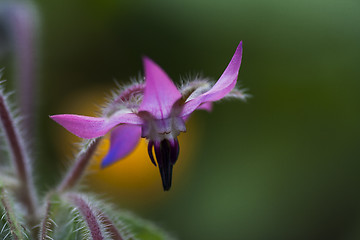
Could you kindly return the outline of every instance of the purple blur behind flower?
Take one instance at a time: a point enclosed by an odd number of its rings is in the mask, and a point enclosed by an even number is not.
[[[159,166],[164,190],[169,190],[171,186],[172,172],[173,166],[178,159],[179,151],[179,145],[177,137],[180,133],[186,131],[185,122],[193,111],[199,109],[210,110],[213,102],[226,97],[232,97],[245,100],[247,96],[243,91],[235,88],[242,57],[242,42],[240,42],[229,64],[217,82],[212,86],[208,80],[198,78],[184,85],[178,89],[164,71],[150,59],[144,56],[143,62],[145,71],[145,83],[141,82],[134,83],[122,89],[104,109],[101,117],[92,117],[68,114],[50,116],[52,119],[77,136],[90,139],[103,136],[111,130],[111,141],[110,150],[102,162],[103,168],[119,160],[129,154],[136,146],[141,137],[148,139],[148,154],[153,164]],[[154,158],[153,149],[155,153]]]

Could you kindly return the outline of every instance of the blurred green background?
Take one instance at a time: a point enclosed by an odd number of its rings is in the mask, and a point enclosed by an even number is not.
[[[191,0],[174,1],[156,0],[149,1],[95,0],[36,0],[40,22],[40,41],[37,61],[40,90],[38,96],[40,137],[38,171],[45,175],[42,181],[45,189],[55,183],[64,157],[59,155],[55,145],[71,143],[58,142],[58,132],[65,131],[48,119],[48,115],[68,112],[64,102],[71,103],[88,90],[99,89],[99,94],[103,95],[115,86],[113,79],[123,82],[142,71],[141,56],[147,55],[156,61],[178,83],[180,77],[199,72],[214,79],[218,78],[228,63],[239,41],[243,40],[244,51],[239,80],[253,97],[246,103],[235,101],[224,101],[215,105],[212,113],[199,112],[192,118],[193,124],[188,134],[196,133],[196,142],[186,170],[178,177],[171,190],[147,204],[148,198],[138,199],[134,204],[120,197],[111,199],[114,203],[158,224],[179,239],[360,239],[360,158],[360,94],[360,2],[356,0],[253,1],[249,0]],[[89,107],[100,103],[89,97]]]

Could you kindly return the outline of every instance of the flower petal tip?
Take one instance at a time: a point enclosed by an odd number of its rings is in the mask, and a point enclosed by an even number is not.
[[[147,63],[151,62],[154,63],[154,61],[150,58],[147,56],[142,56],[142,60],[144,67]]]
[[[218,80],[211,89],[204,93],[186,102],[181,114],[182,117],[185,117],[190,114],[200,106],[205,103],[217,101],[225,97],[229,93],[233,90],[236,85],[241,64],[242,56],[242,41],[240,41],[227,67]],[[207,107],[209,106],[204,106]]]
[[[159,70],[164,72],[165,73],[163,69],[154,61],[149,57],[147,56],[143,56],[142,59],[143,64],[145,73],[145,76],[147,72],[153,71],[158,69]]]
[[[103,169],[109,166],[113,163],[115,162],[110,160],[112,159],[110,159],[106,156],[103,160],[100,165],[100,168]]]
[[[49,118],[57,122],[57,120],[56,119],[60,116],[62,115],[49,115]]]
[[[168,117],[171,112],[171,108],[176,101],[182,97],[181,94],[177,88],[164,70],[156,63],[148,57],[144,56],[143,61],[145,77],[145,81],[146,85],[142,102],[138,110],[141,111],[146,111],[150,113],[158,119]]]
[[[59,115],[54,115],[50,116],[50,118],[59,124],[72,133],[78,136],[79,137],[89,139],[99,137],[105,135],[107,131],[107,129],[103,127],[104,123],[104,119],[100,118],[84,116],[71,114],[61,114]]]

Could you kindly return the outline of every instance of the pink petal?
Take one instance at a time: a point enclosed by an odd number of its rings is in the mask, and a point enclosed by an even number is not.
[[[141,135],[141,126],[124,124],[116,127],[111,133],[111,138],[110,149],[108,153],[103,160],[100,167],[106,167],[120,159],[128,155],[137,145],[140,139]]]
[[[105,135],[109,130],[115,126],[123,123],[134,124],[142,124],[142,120],[135,114],[131,113],[126,113],[122,114],[116,114],[109,118],[101,118],[85,116],[69,114],[55,115],[49,117],[57,122],[69,131],[74,134],[82,138],[87,138],[87,139],[99,137]]]
[[[213,106],[212,102],[206,102],[202,104],[195,109],[198,110],[204,110],[210,112],[212,109],[212,104]],[[182,116],[181,119],[185,122],[187,122],[191,115],[192,114],[187,114],[189,115]]]
[[[240,68],[242,55],[242,40],[238,46],[230,62],[224,72],[214,86],[210,90],[187,102],[186,102],[182,111],[181,116],[185,116],[191,114],[195,110],[203,103],[207,102],[211,102],[219,100],[229,93],[235,86],[238,77],[238,73]]]
[[[151,113],[154,117],[158,119],[162,119],[167,118],[170,114],[173,105],[176,101],[182,97],[180,93],[172,81],[162,69],[154,62],[150,59],[145,56],[143,60],[145,71],[145,79],[146,83],[144,95],[143,100],[138,110],[141,111],[147,111]]]
[[[204,102],[206,103],[202,103],[199,107],[198,105],[197,110],[204,110],[209,112],[212,111],[212,104],[213,106],[212,102]]]

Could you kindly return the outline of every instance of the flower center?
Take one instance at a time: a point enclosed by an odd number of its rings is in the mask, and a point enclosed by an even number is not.
[[[183,119],[179,117],[171,117],[164,119],[155,119],[152,117],[143,113],[144,124],[142,126],[142,137],[149,139],[148,149],[148,153],[150,158],[152,162],[156,167],[158,163],[160,173],[162,180],[164,190],[166,191],[170,189],[172,180],[172,172],[173,166],[176,162],[178,158],[179,154],[179,145],[177,137],[180,133],[186,131],[185,123]],[[153,148],[155,153],[155,159],[153,153]]]
[[[162,119],[157,119],[149,118],[151,119],[146,119],[146,121],[142,126],[142,137],[149,139],[151,141],[158,141],[174,139],[181,133],[179,132],[185,132],[186,130],[185,123],[183,119],[179,117],[168,117],[170,118]]]

